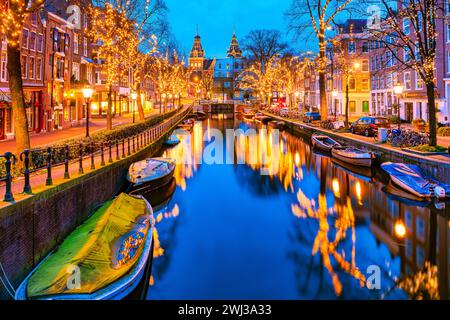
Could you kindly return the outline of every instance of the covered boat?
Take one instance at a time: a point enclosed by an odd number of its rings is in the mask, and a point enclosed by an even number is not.
[[[380,166],[390,177],[393,183],[403,189],[418,197],[427,199],[432,198],[444,198],[450,196],[450,186],[442,184],[431,178],[425,176],[419,166],[410,164],[385,162]]]
[[[146,158],[148,159],[133,163],[128,170],[127,179],[131,184],[131,191],[135,191],[138,189],[152,189],[164,186],[165,185],[170,182],[174,174],[176,164],[175,160],[167,158]]]
[[[328,152],[334,147],[341,147],[342,145],[330,137],[325,135],[314,134],[311,138],[312,143],[313,147],[314,147],[323,151]]]
[[[172,134],[164,143],[169,146],[174,146],[180,143],[180,139],[174,134]]]
[[[144,281],[148,283],[149,279],[144,279],[152,260],[153,234],[154,222],[152,206],[142,197],[138,197],[122,194],[113,200],[106,203],[101,207],[85,222],[69,235],[57,249],[48,256],[32,271],[18,288],[15,298],[21,300],[114,300],[126,298],[134,293],[135,289]]]
[[[372,167],[376,158],[374,154],[371,152],[364,151],[353,147],[347,146],[336,146],[331,149],[332,157],[355,166]]]

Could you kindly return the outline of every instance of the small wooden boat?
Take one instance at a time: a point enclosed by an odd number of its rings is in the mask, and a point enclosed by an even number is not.
[[[367,182],[371,182],[372,181],[375,174],[375,173],[372,167],[357,166],[350,164],[351,163],[341,161],[335,158],[332,158],[331,160],[333,164],[337,166],[338,168],[351,175]]]
[[[127,179],[131,184],[131,188],[130,192],[136,192],[137,189],[143,190],[161,187],[170,182],[174,174],[176,164],[175,160],[166,158],[149,158],[132,164],[128,170]]]
[[[332,157],[344,162],[357,166],[372,167],[376,158],[374,154],[371,152],[364,151],[353,147],[347,146],[338,146],[331,149]]]
[[[419,166],[402,163],[396,163],[386,162],[381,165],[381,167],[390,177],[392,182],[399,187],[420,198],[430,199],[433,198],[444,198],[450,196],[450,186],[444,185],[433,179],[424,175]]]
[[[408,205],[414,206],[425,207],[432,203],[431,199],[422,198],[415,195],[403,189],[396,185],[391,181],[387,185],[381,188],[381,190],[386,193],[389,198],[396,201],[400,201]]]
[[[175,135],[174,134],[172,135],[164,142],[166,144],[164,145],[170,146],[174,146],[180,143],[180,139]]]
[[[321,150],[326,152],[330,152],[333,147],[341,147],[342,145],[330,137],[325,135],[314,134],[311,138],[312,143],[313,147],[314,147]]]
[[[268,126],[274,129],[283,130],[284,130],[286,125],[285,122],[281,121],[269,121],[268,124]]]
[[[155,189],[145,189],[141,194],[141,190],[136,190],[129,194],[138,195],[142,195],[151,205],[154,209],[155,212],[158,212],[161,207],[167,204],[171,200],[176,189],[176,179],[172,177],[172,180],[166,185],[162,187]]]
[[[153,256],[153,234],[155,222],[151,205],[142,197],[121,194],[113,200],[108,202],[94,212],[91,217],[68,236],[59,247],[49,255],[29,274],[16,291],[15,300],[115,300],[124,299],[135,293],[136,289],[144,283],[149,281],[149,269]]]
[[[266,124],[272,120],[270,117],[265,115],[261,113],[257,113],[254,118],[255,121],[263,124]]]

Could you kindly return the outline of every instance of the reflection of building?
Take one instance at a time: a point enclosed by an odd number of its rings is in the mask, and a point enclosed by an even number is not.
[[[386,244],[390,251],[394,255],[399,255],[401,259],[401,268],[403,275],[409,275],[423,268],[426,261],[430,261],[433,265],[437,265],[439,270],[439,290],[441,299],[448,299],[450,296],[449,276],[450,270],[450,228],[448,220],[444,217],[426,207],[422,207],[414,205],[408,205],[399,201],[391,199],[381,190],[381,185],[378,184],[370,188],[371,226],[371,230],[378,240]],[[403,221],[407,230],[406,236],[404,240],[396,238],[394,228],[397,221]]]

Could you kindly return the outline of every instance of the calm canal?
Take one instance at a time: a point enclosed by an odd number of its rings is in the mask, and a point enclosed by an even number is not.
[[[404,290],[394,286],[402,278],[430,285],[431,291],[442,299],[449,298],[450,244],[450,224],[443,211],[435,208],[434,204],[421,205],[401,201],[385,192],[386,185],[382,183],[377,172],[354,172],[335,163],[328,156],[314,153],[307,138],[303,139],[286,132],[277,135],[260,133],[255,138],[237,137],[234,145],[228,140],[223,143],[223,156],[242,164],[195,164],[215,141],[214,130],[259,128],[255,124],[234,120],[209,120],[195,125],[192,136],[182,136],[182,143],[171,149],[165,150],[163,155],[179,161],[175,174],[176,182],[167,193],[168,201],[156,209],[157,225],[157,237],[151,284],[148,294],[150,300],[169,299],[404,299],[420,294],[406,281],[401,281]],[[261,164],[265,153],[277,155],[276,168],[268,175],[261,175]],[[438,267],[423,279],[419,272],[428,260]],[[395,234],[399,220],[406,228],[406,236],[402,238]],[[369,290],[370,284],[380,289]]]

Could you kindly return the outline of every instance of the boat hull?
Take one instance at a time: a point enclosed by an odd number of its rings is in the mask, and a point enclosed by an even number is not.
[[[374,159],[371,155],[371,157],[358,158],[347,155],[343,152],[337,151],[335,148],[331,149],[332,156],[338,160],[352,165],[366,167],[372,167],[374,163]]]
[[[311,139],[312,144],[314,148],[318,149],[325,152],[330,152],[333,147],[338,146],[342,146],[337,142],[328,137],[324,136],[319,136],[313,135]],[[333,142],[331,143],[325,143],[324,141],[325,139],[329,139],[330,142]]]

